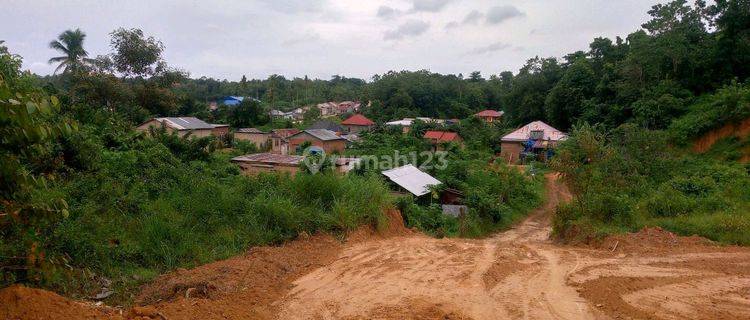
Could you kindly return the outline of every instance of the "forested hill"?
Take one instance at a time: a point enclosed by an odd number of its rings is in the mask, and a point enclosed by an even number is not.
[[[484,108],[505,110],[514,125],[540,119],[565,130],[579,121],[604,124],[610,128],[629,121],[651,129],[666,129],[675,118],[685,115],[702,95],[713,92],[736,81],[742,87],[750,74],[750,0],[720,0],[710,6],[701,1],[691,5],[684,0],[678,0],[655,6],[649,11],[651,18],[637,30],[623,38],[594,38],[588,47],[558,58],[533,57],[516,74],[507,71],[485,76],[476,71],[466,75],[443,75],[427,71],[391,71],[366,80],[335,76],[329,80],[314,80],[306,78],[287,79],[280,75],[273,75],[264,80],[223,81],[207,78],[194,79],[184,78],[171,87],[174,96],[163,97],[136,92],[136,96],[143,95],[144,108],[151,114],[205,114],[207,101],[226,95],[258,96],[267,108],[287,109],[307,104],[329,101],[354,100],[373,101],[367,115],[380,121],[409,116],[423,116],[462,118]],[[163,99],[175,101],[164,104]]]

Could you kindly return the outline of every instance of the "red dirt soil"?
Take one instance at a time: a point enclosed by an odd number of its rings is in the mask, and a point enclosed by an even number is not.
[[[740,138],[745,138],[750,136],[750,118],[748,118],[739,123],[730,123],[716,129],[712,130],[696,140],[693,144],[693,151],[697,153],[703,153],[707,151],[720,139],[734,136]],[[748,157],[747,153],[744,157]]]
[[[719,245],[698,237],[680,237],[658,228],[648,228],[636,233],[613,236],[595,246],[582,247],[557,244],[549,239],[551,217],[557,204],[570,198],[566,188],[558,182],[555,175],[548,175],[548,202],[518,226],[487,239],[434,239],[393,224],[384,231],[391,236],[382,236],[371,230],[358,230],[344,244],[327,235],[306,236],[282,246],[254,248],[245,255],[188,270],[181,270],[162,276],[144,288],[137,300],[146,305],[125,311],[72,301],[50,292],[16,286],[0,290],[0,319],[182,319],[750,319],[750,248]]]

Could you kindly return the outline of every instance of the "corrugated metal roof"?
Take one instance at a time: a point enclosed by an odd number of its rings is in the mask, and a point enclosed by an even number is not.
[[[284,155],[268,153],[258,153],[256,154],[252,154],[240,156],[232,158],[232,162],[254,162],[270,164],[298,165],[304,160],[304,156],[290,155]]]
[[[441,184],[441,182],[428,174],[421,171],[412,165],[407,165],[389,170],[383,171],[382,174],[388,177],[392,181],[416,196],[421,196],[429,193],[428,186]]]
[[[534,121],[503,137],[502,137],[501,141],[527,141],[530,137],[530,133],[533,131],[543,131],[543,140],[558,141],[562,140],[567,139],[568,135],[541,121]]]
[[[453,132],[441,131],[426,131],[424,137],[426,139],[438,140],[436,141],[438,142],[453,141],[457,139],[459,137],[457,133]]]
[[[211,129],[215,126],[206,122],[194,117],[162,117],[160,118],[154,118],[158,121],[172,128],[179,130],[186,130],[207,129]]]
[[[322,129],[309,129],[302,131],[309,134],[319,139],[324,141],[339,140],[346,140],[346,139],[339,136],[334,132],[330,130]]]
[[[414,118],[405,118],[401,120],[398,120],[384,123],[388,125],[411,126],[412,124],[415,120],[419,120],[428,123],[436,123],[440,124],[445,123],[445,119],[435,119],[427,117],[417,117],[416,119]]]
[[[484,110],[474,115],[481,117],[500,117],[505,113],[502,111],[488,110]]]
[[[335,132],[343,132],[344,128],[339,124],[329,120],[326,120],[322,119],[324,120],[319,120],[314,123],[308,127],[308,130],[313,129],[324,129],[329,130]]]

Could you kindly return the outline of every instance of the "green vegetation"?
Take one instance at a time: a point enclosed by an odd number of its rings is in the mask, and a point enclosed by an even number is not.
[[[88,296],[100,291],[103,279],[109,279],[116,293],[111,299],[118,302],[128,301],[137,285],[159,274],[181,267],[189,267],[235,255],[253,246],[279,243],[294,238],[300,233],[345,232],[362,225],[384,226],[387,220],[383,213],[393,202],[382,179],[370,177],[342,177],[331,174],[299,175],[294,179],[281,175],[245,176],[228,160],[239,152],[224,148],[225,142],[212,138],[180,137],[168,134],[162,129],[143,134],[133,130],[133,115],[143,108],[130,106],[131,92],[145,92],[148,101],[172,101],[173,94],[160,83],[167,74],[158,74],[146,80],[122,81],[107,75],[78,73],[79,68],[64,68],[64,80],[77,85],[58,92],[60,98],[50,96],[36,84],[33,75],[19,73],[21,59],[0,46],[0,121],[2,125],[0,223],[0,265],[3,285],[18,282],[36,284],[67,294]],[[124,98],[113,92],[88,91],[87,85],[103,85],[107,88],[121,90]],[[251,152],[253,147],[238,146]]]
[[[573,202],[560,207],[553,223],[555,236],[573,241],[584,241],[614,232],[635,231],[645,226],[659,226],[682,235],[698,235],[725,243],[750,245],[750,168],[744,165],[690,154],[681,154],[668,145],[668,133],[661,131],[651,131],[627,125],[606,133],[602,128],[584,125],[574,130],[570,139],[563,144],[552,164],[552,168],[564,174],[576,197]]]
[[[532,175],[492,160],[501,134],[509,130],[502,124],[488,124],[475,117],[447,127],[417,121],[406,135],[399,128],[381,128],[375,132],[362,134],[362,139],[351,148],[349,154],[375,156],[381,160],[385,156],[386,161],[378,161],[379,166],[368,162],[357,171],[362,175],[380,175],[380,171],[412,163],[444,183],[435,189],[432,195],[425,195],[416,201],[411,196],[399,198],[396,205],[402,212],[407,226],[416,228],[426,233],[436,236],[480,237],[508,227],[540,204],[543,196],[543,175]],[[445,152],[432,153],[432,146],[423,139],[424,132],[430,129],[451,130],[471,138],[463,149],[454,143],[444,144]],[[461,218],[444,215],[437,199],[439,192],[447,188],[460,191],[464,196],[464,202],[470,210]]]

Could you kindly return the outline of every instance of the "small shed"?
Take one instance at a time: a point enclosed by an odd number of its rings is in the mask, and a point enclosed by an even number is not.
[[[381,173],[394,183],[417,197],[430,193],[429,187],[435,185],[439,185],[443,183],[428,174],[410,164],[408,165],[388,170]]]

